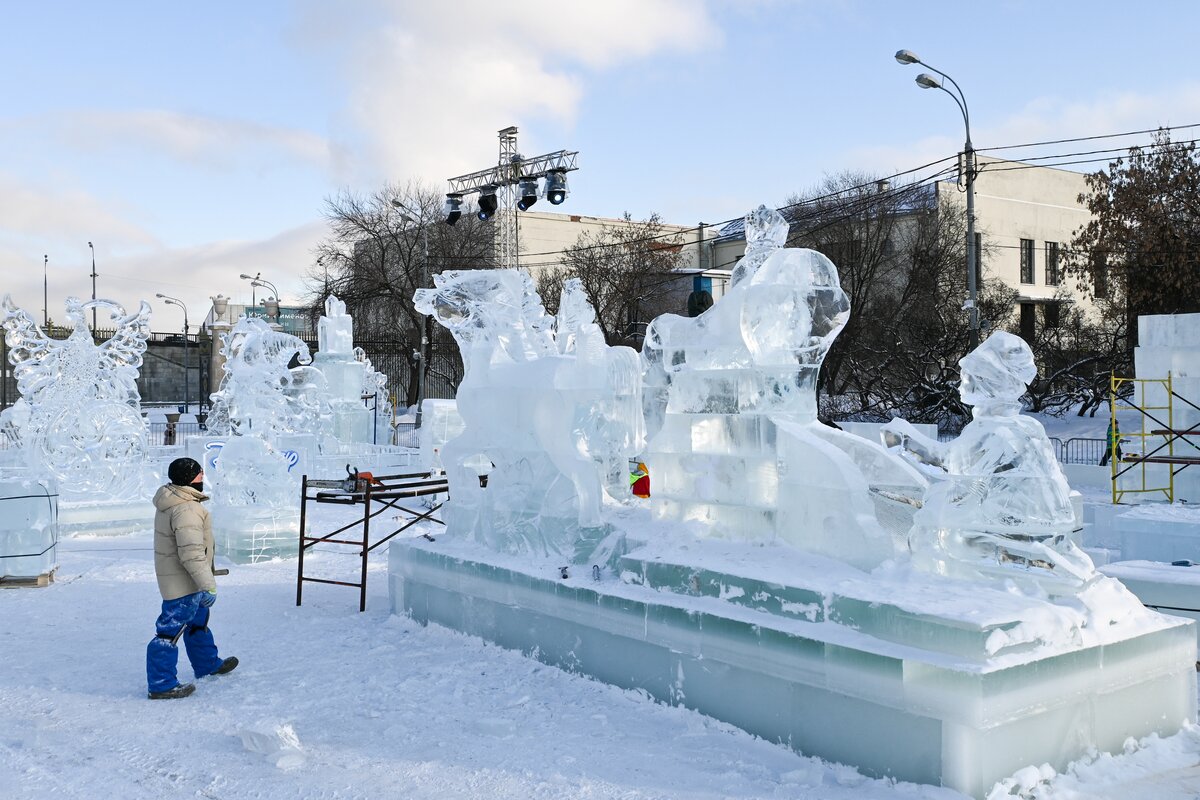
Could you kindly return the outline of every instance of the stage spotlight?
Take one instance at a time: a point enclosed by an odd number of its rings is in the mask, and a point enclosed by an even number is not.
[[[498,208],[498,201],[496,195],[497,189],[497,185],[489,185],[480,189],[478,202],[479,210],[477,214],[477,218],[482,221],[486,221],[492,217]]]
[[[450,193],[446,195],[444,207],[444,211],[446,215],[446,223],[453,226],[461,216],[462,199],[462,195],[457,193]]]
[[[546,198],[551,204],[558,205],[563,203],[567,196],[568,192],[566,175],[566,171],[557,169],[549,172],[546,178],[545,193]]]
[[[526,177],[520,179],[519,186],[517,207],[522,211],[526,211],[536,203],[538,188],[536,178]]]

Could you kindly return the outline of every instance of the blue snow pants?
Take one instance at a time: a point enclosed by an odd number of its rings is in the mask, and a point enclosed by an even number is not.
[[[156,635],[147,646],[147,666],[148,688],[151,693],[170,690],[179,684],[176,671],[178,658],[177,642],[182,638],[196,678],[211,674],[223,664],[208,625],[210,609],[199,604],[201,592],[162,602],[162,610],[156,622]]]

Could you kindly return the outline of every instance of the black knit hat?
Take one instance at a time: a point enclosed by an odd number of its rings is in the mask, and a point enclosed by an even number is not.
[[[194,480],[202,471],[201,465],[193,459],[185,457],[174,460],[170,465],[168,469],[168,477],[171,483],[176,485],[183,486],[190,485]]]

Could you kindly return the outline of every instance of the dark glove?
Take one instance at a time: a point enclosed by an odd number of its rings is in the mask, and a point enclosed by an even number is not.
[[[217,598],[215,589],[212,591],[201,591],[199,594],[199,602],[202,607],[210,607],[214,605]]]

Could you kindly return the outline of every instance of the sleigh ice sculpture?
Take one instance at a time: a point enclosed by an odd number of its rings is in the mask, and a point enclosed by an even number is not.
[[[469,366],[459,399],[466,428],[443,451],[452,489],[445,537],[392,544],[389,567],[392,610],[494,640],[542,660],[701,711],[811,755],[852,764],[868,774],[945,785],[980,798],[996,781],[1029,764],[1064,765],[1091,749],[1117,750],[1129,736],[1174,732],[1194,717],[1196,644],[1191,622],[1149,612],[1117,582],[1099,575],[1066,538],[1065,484],[1054,460],[1042,458],[1044,432],[1010,405],[1032,376],[1019,346],[999,335],[963,360],[965,398],[976,405],[976,422],[946,451],[923,450],[946,469],[946,479],[930,484],[909,460],[923,444],[897,424],[886,447],[827,428],[815,419],[815,385],[820,363],[850,313],[833,264],[817,252],[781,248],[786,227],[777,214],[761,208],[747,217],[748,250],[725,297],[697,318],[660,317],[651,324],[642,356],[645,423],[632,405],[638,390],[625,385],[623,355],[595,340],[573,353],[562,344],[572,323],[545,315],[527,277],[515,272],[447,273],[416,302],[454,332]],[[643,423],[653,491],[648,511],[604,500],[604,464],[638,449]],[[606,440],[587,433],[606,426],[622,433]]]

